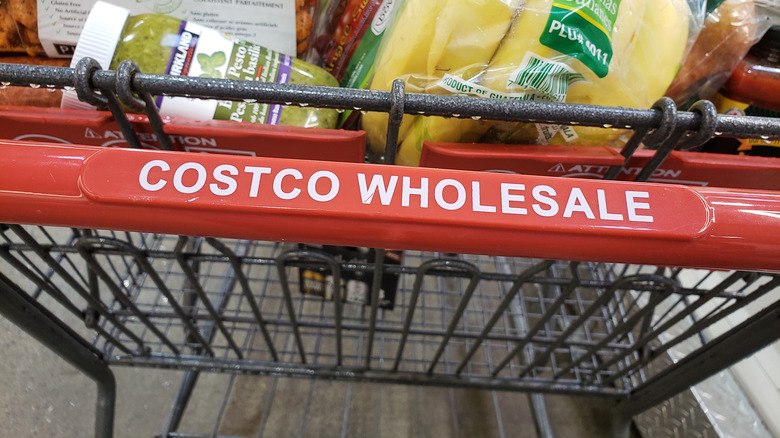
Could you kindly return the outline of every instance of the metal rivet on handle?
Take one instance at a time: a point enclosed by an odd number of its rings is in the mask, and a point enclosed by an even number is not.
[[[660,126],[646,136],[643,141],[646,147],[651,148],[656,148],[667,142],[677,128],[678,116],[677,108],[673,100],[667,97],[662,97],[653,104],[652,109],[662,110]]]
[[[685,139],[678,147],[679,150],[684,150],[688,151],[697,149],[714,136],[716,131],[717,119],[717,109],[713,103],[707,100],[699,100],[690,109],[691,112],[698,112],[701,116],[701,122],[695,133]]]
[[[385,153],[385,164],[395,164],[400,126],[404,115],[405,97],[406,99],[404,82],[397,78],[393,83],[391,93],[391,106],[388,112],[389,117],[388,122],[388,129]]]
[[[634,180],[638,182],[642,182],[647,181],[660,166],[676,147],[685,133],[685,129],[680,129],[678,121],[678,113],[676,105],[673,100],[667,97],[664,97],[655,102],[653,108],[662,110],[662,118],[660,127],[648,135],[644,140],[645,146],[652,149],[656,149],[656,152],[642,169]]]
[[[130,108],[137,111],[144,111],[146,104],[136,96],[132,89],[131,82],[135,73],[139,72],[140,70],[136,63],[131,60],[126,60],[120,63],[116,71],[117,82],[116,83],[116,91],[119,101]]]
[[[126,60],[121,62],[116,71],[117,81],[116,86],[117,92],[117,96],[122,103],[137,111],[144,111],[152,127],[161,149],[168,150],[173,150],[169,136],[164,132],[162,120],[153,97],[150,93],[145,92],[140,94],[143,99],[139,99],[133,89],[132,83],[136,73],[140,73],[141,71],[137,64],[131,60]]]
[[[80,100],[95,106],[103,110],[108,104],[107,98],[95,91],[91,84],[91,78],[94,72],[103,68],[99,64],[94,58],[82,58],[77,64],[74,70],[74,76],[75,90]]]

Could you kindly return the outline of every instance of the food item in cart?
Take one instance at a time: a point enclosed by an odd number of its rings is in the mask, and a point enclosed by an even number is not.
[[[300,60],[227,35],[209,28],[161,14],[143,14],[130,17],[129,10],[98,1],[90,14],[72,60],[72,67],[82,58],[89,57],[96,59],[103,68],[116,69],[123,60],[133,60],[146,73],[263,81],[294,84],[339,86],[334,77],[320,68]],[[161,114],[202,119],[214,119],[309,127],[334,128],[338,117],[337,110],[305,107],[274,105],[242,101],[238,102],[194,99],[183,97],[159,96],[157,102]],[[92,108],[92,106],[79,101],[74,92],[65,92],[62,106],[66,108]]]
[[[378,48],[387,18],[399,0],[331,0],[325,2],[321,17],[319,17],[315,32],[313,50],[306,59],[330,72],[341,82],[342,86],[354,88],[364,87],[367,74],[354,71],[357,69],[368,70]]]
[[[762,23],[758,21],[756,6],[753,0],[725,0],[707,14],[703,27],[677,75],[667,91],[667,95],[672,98],[682,107],[688,107],[687,103],[702,99],[711,99],[714,94],[726,81],[736,66],[756,41],[757,29]]]
[[[402,0],[323,0],[320,4],[319,14],[312,39],[314,45],[307,55],[306,60],[329,71],[339,80],[342,87],[353,88],[367,88],[372,66],[387,25],[394,9]],[[339,126],[353,128],[361,114],[347,109],[340,117]]]
[[[54,88],[40,87],[36,88],[30,87],[13,87],[10,86],[0,89],[0,105],[7,106],[59,107],[61,100],[62,94],[61,90]],[[0,57],[0,63],[12,64],[35,65],[45,65],[59,67],[67,67],[70,60],[62,59],[53,59],[29,56],[8,56],[4,57]]]
[[[427,92],[442,93],[440,88],[430,87],[429,84],[447,76],[461,75],[471,79],[485,68],[510,27],[513,16],[517,11],[518,0],[508,3],[495,0],[457,0],[449,2],[445,0],[408,0],[397,10],[393,25],[385,31],[383,43],[375,63],[370,89],[390,90],[395,79],[404,79],[406,92],[421,93]],[[383,113],[368,113],[363,115],[362,124],[372,149],[376,152],[384,151],[388,116]],[[407,115],[403,116],[398,141],[403,141],[411,132],[417,116]],[[461,120],[454,120],[455,124],[461,124]],[[398,160],[405,164],[409,164],[407,160]]]
[[[759,43],[752,47],[743,60],[739,63],[726,83],[713,99],[719,112],[739,116],[756,116],[780,118],[780,26],[775,26],[767,31]],[[727,152],[751,155],[780,157],[780,140],[766,139],[737,139],[720,137],[710,140],[705,146],[705,150],[715,152]]]
[[[312,15],[315,9],[315,0],[296,0],[296,38],[297,56],[302,57],[306,54],[310,46],[309,42],[313,26],[313,20]]]
[[[463,22],[452,26],[454,3],[408,0],[392,24],[376,62],[371,88],[389,90],[393,79],[402,78],[408,91],[513,100],[537,100],[646,108],[663,95],[683,61],[687,48],[699,29],[704,12],[703,1],[671,0],[596,0],[584,3],[573,0],[465,1],[457,2]],[[602,145],[615,140],[622,130],[542,124],[492,122],[481,120],[416,116],[406,116],[401,127],[398,163],[414,165],[418,162],[422,141],[461,142],[479,141],[516,143]],[[369,113],[362,118],[372,150],[383,151],[387,125],[387,115]],[[514,11],[508,26],[504,14],[493,14],[480,21],[487,7],[497,8],[496,3]],[[452,39],[442,39],[432,36],[435,30],[452,27]],[[460,36],[469,33],[477,40],[464,50]],[[414,28],[420,28],[422,35],[409,37]],[[438,58],[452,60],[438,66]],[[413,52],[404,57],[405,49]],[[494,32],[503,26],[503,32]]]
[[[38,26],[37,19],[37,0],[7,0],[0,2],[0,52],[19,53],[26,53],[30,55],[36,55],[42,53],[42,48],[37,33]]]

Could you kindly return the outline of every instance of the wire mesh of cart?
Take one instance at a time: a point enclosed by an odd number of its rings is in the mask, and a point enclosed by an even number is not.
[[[771,343],[780,336],[780,195],[774,191],[684,186],[646,182],[673,150],[693,150],[714,135],[771,139],[780,137],[780,120],[718,115],[707,101],[684,113],[665,98],[648,110],[406,94],[400,81],[388,92],[179,77],[98,70],[84,60],[76,69],[0,65],[2,86],[38,84],[58,88],[75,87],[81,98],[107,104],[131,146],[135,137],[119,99],[145,101],[158,94],[388,112],[390,119],[385,164],[349,163],[4,141],[0,182],[0,286],[0,312],[98,382],[96,436],[112,435],[114,383],[109,366],[134,366],[187,370],[186,377],[163,436],[187,436],[176,430],[198,372],[214,372],[543,393],[602,396],[617,400],[618,434],[626,434],[630,418]],[[625,164],[610,166],[602,180],[391,166],[403,113],[628,128],[634,132],[621,153],[627,163],[642,142],[656,150],[633,181],[613,181]],[[702,333],[755,302],[763,306],[737,326],[705,338]],[[701,337],[701,346],[671,365],[657,359],[690,337]],[[226,197],[211,179],[219,168],[233,176],[234,192]],[[165,124],[152,104],[144,108],[158,138],[165,139]],[[302,293],[315,274],[322,276],[323,294]],[[332,248],[351,248],[362,255],[349,256]],[[185,171],[199,175],[197,182],[184,182]]]

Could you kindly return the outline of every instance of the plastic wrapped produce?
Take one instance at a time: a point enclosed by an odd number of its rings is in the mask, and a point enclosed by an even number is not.
[[[663,95],[676,74],[701,26],[705,11],[703,0],[637,0],[633,1],[595,0],[590,2],[541,0],[516,1],[506,0],[460,0],[454,1],[408,0],[398,12],[384,40],[375,64],[371,89],[389,90],[394,79],[403,78],[407,91],[518,100],[537,100],[646,108]],[[401,127],[398,163],[416,166],[423,141],[462,142],[562,143],[603,145],[618,137],[622,131],[583,127],[566,127],[524,123],[502,123],[479,120],[406,115]],[[387,115],[370,113],[362,118],[372,150],[378,152],[384,149],[387,124]]]

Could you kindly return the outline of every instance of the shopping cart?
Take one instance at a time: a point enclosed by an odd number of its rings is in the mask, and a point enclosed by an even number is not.
[[[352,163],[4,141],[0,182],[0,248],[0,312],[98,383],[96,436],[112,435],[115,391],[111,366],[174,368],[187,371],[163,436],[174,435],[199,372],[210,372],[609,397],[617,401],[616,435],[627,435],[631,416],[648,409],[780,338],[780,194],[770,191],[644,183],[675,148],[694,149],[714,135],[772,139],[780,138],[780,120],[717,115],[707,102],[681,113],[666,99],[648,110],[406,94],[400,81],[390,93],[144,74],[125,64],[116,72],[99,70],[84,60],[76,69],[0,65],[1,86],[25,85],[76,89],[82,99],[109,106],[131,147],[136,137],[119,101],[139,107],[158,94],[388,112],[390,123],[385,164]],[[635,130],[621,155],[627,163],[641,142],[657,149],[634,181],[611,181],[392,166],[400,118],[403,113],[625,128]],[[732,329],[702,337],[720,321],[758,303],[762,307]],[[332,291],[324,296],[303,293],[306,272],[321,273]],[[692,337],[701,337],[701,345],[674,363],[663,361],[664,354]],[[341,283],[362,278],[367,286],[360,304],[339,293]],[[164,145],[165,125],[152,105],[145,106],[150,124]],[[377,248],[370,257],[347,258],[329,247]],[[609,167],[605,179],[615,179],[624,164]],[[403,250],[401,261],[390,259],[388,249]],[[390,304],[387,293],[397,287]]]

